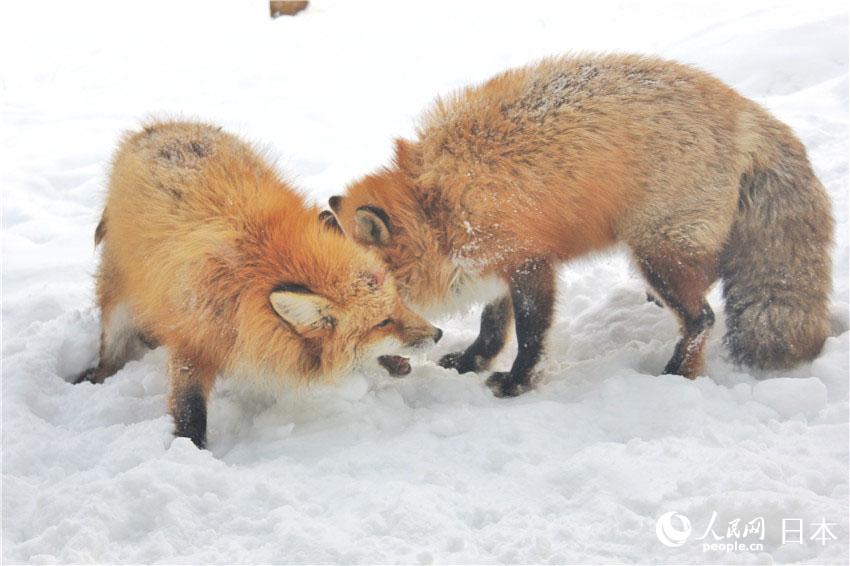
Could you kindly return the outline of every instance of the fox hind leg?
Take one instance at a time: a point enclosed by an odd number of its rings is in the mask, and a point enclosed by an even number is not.
[[[676,345],[673,355],[664,369],[664,374],[677,374],[693,379],[702,371],[704,346],[714,321],[714,313],[704,297],[717,277],[717,260],[715,254],[678,254],[674,256],[638,255],[638,263],[643,274],[659,298],[676,313],[680,323],[682,336]]]
[[[127,362],[139,359],[149,350],[156,347],[155,341],[145,335],[135,324],[131,307],[127,302],[109,303],[102,307],[102,324],[99,362],[97,366],[84,371],[75,378],[74,383],[90,382],[95,383],[100,383],[120,370]]]
[[[106,238],[106,223],[102,219],[96,231],[96,242],[103,245],[102,257],[96,280],[97,303],[101,313],[101,335],[98,365],[83,372],[76,376],[74,383],[88,382],[100,383],[121,369],[127,362],[141,358],[148,350],[156,347],[156,342],[146,335],[138,325],[132,308],[124,292],[121,272],[110,249],[109,242]]]

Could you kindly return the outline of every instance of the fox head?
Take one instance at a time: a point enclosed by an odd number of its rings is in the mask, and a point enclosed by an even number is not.
[[[328,226],[342,232],[358,243],[375,251],[390,269],[404,299],[421,312],[434,309],[449,296],[458,274],[458,269],[451,261],[443,233],[434,227],[434,210],[429,215],[427,197],[418,197],[411,188],[413,182],[405,172],[397,167],[366,176],[347,187],[345,196],[332,196],[328,203],[333,213],[324,212],[322,218]],[[398,142],[396,161],[400,161],[405,142]]]
[[[304,377],[338,375],[350,369],[364,358],[432,345],[440,339],[442,332],[409,309],[400,298],[393,278],[376,254],[357,245],[335,231],[322,226],[314,212],[297,230],[277,230],[278,223],[271,223],[261,231],[263,242],[252,264],[243,266],[250,284],[250,291],[241,293],[239,341],[259,366],[278,372],[287,368]],[[296,368],[292,368],[292,360],[298,360]]]

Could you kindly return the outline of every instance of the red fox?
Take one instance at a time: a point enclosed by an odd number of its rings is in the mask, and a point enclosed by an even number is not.
[[[318,209],[306,206],[303,200],[249,145],[211,125],[187,122],[150,123],[140,132],[126,135],[114,158],[104,212],[95,234],[95,243],[102,243],[102,257],[97,276],[97,301],[103,316],[99,365],[79,375],[77,381],[101,382],[157,343],[168,347],[169,403],[178,436],[185,436],[202,448],[206,438],[206,399],[219,372],[259,375],[269,379],[315,380],[339,375],[381,344],[411,347],[436,342],[443,333],[402,304],[393,279],[377,255],[327,228],[318,220]]]
[[[832,222],[829,198],[812,170],[803,146],[786,125],[712,76],[677,63],[633,55],[556,57],[505,73],[436,101],[422,118],[414,141],[396,140],[394,163],[348,186],[345,197],[332,197],[329,204],[344,233],[379,251],[393,272],[402,294],[416,309],[451,301],[484,282],[501,293],[483,311],[480,336],[467,350],[444,356],[440,365],[463,372],[483,370],[502,348],[511,319],[515,320],[519,351],[510,371],[491,374],[487,383],[499,397],[516,395],[529,388],[552,319],[556,265],[622,241],[656,295],[677,314],[683,334],[663,372],[695,377],[702,369],[704,344],[715,317],[704,296],[717,278],[722,278],[727,318],[726,342],[735,362],[763,368],[783,368],[818,355],[829,331],[828,302],[831,280]]]

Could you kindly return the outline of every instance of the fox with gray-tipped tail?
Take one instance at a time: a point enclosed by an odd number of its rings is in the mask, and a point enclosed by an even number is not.
[[[444,356],[440,364],[462,372],[484,370],[503,347],[511,320],[515,320],[519,352],[510,371],[492,374],[487,383],[499,396],[517,395],[529,388],[552,320],[557,264],[622,242],[628,246],[654,294],[679,318],[682,335],[664,371],[693,378],[702,370],[704,345],[715,316],[705,297],[713,282],[722,277],[727,317],[726,342],[735,361],[761,368],[785,368],[818,355],[829,332],[828,299],[831,282],[832,221],[829,198],[812,170],[804,148],[789,127],[709,74],[678,63],[633,55],[557,57],[505,73],[436,101],[422,118],[415,141],[397,140],[393,164],[350,185],[345,195],[331,198],[334,219],[346,235],[377,250],[393,271],[402,295],[420,309],[483,299],[485,288],[494,291],[483,313],[479,338],[465,350]]]

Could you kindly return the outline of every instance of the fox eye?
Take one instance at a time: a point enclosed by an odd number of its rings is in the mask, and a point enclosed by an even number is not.
[[[387,326],[393,322],[391,318],[387,318],[376,325],[377,328],[382,328]]]

